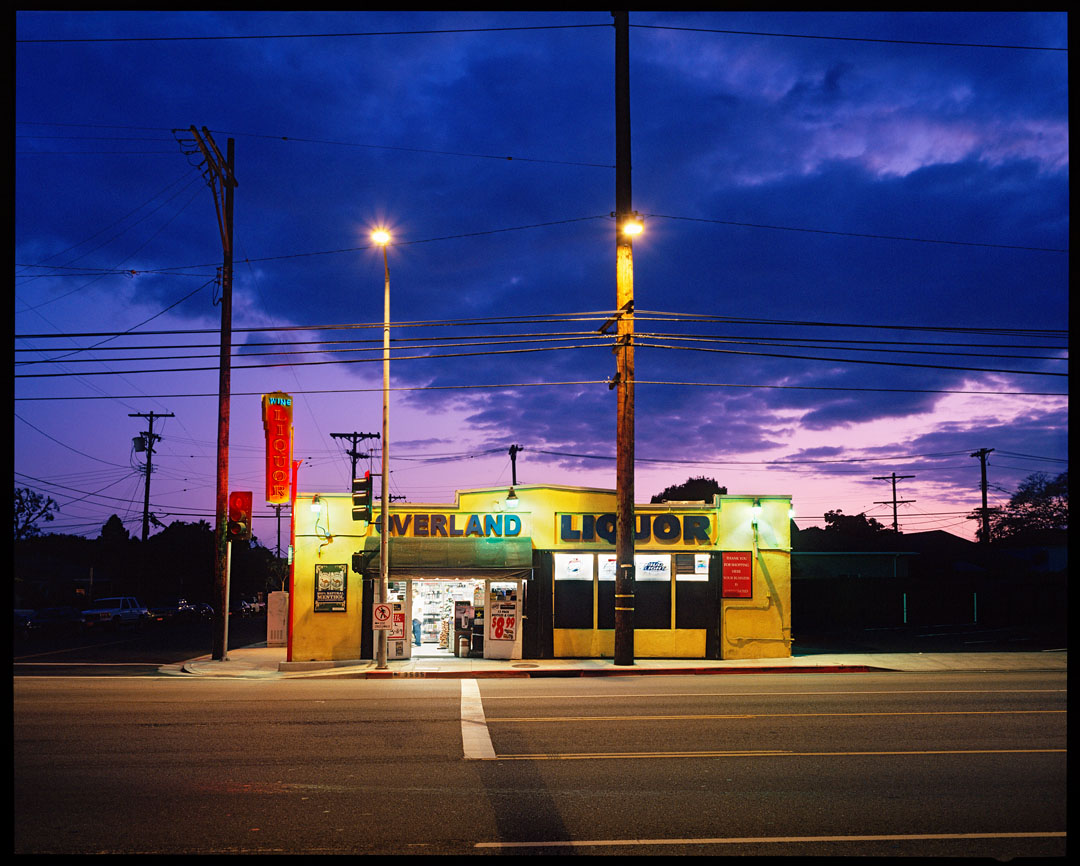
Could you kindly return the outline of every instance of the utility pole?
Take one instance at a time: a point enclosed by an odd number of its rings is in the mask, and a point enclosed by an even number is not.
[[[615,384],[617,390],[616,473],[616,551],[614,663],[618,665],[634,665],[634,545],[635,541],[634,510],[634,348],[632,239],[623,229],[632,216],[629,72],[629,27],[627,10],[611,12],[614,20],[615,40],[616,236],[617,250],[617,295],[618,335],[615,348],[617,367]]]
[[[981,512],[982,532],[981,540],[984,544],[988,544],[990,540],[989,515],[987,497],[987,456],[996,449],[988,449],[984,448],[968,455],[971,457],[979,457],[981,464],[981,482],[982,504]]]
[[[359,458],[363,456],[369,456],[366,454],[362,454],[357,450],[358,442],[362,440],[371,438],[378,439],[382,435],[379,433],[366,433],[355,432],[351,433],[331,433],[331,438],[341,439],[352,442],[352,449],[345,452],[351,459],[351,465],[352,473],[350,477],[350,491],[351,489],[351,482],[357,478],[356,468]]]
[[[918,500],[897,500],[896,495],[896,480],[913,478],[916,477],[912,475],[902,476],[897,476],[894,471],[890,476],[875,476],[874,480],[892,480],[892,498],[891,503],[893,507],[893,529],[897,534],[899,531],[898,526],[897,505],[910,503]],[[879,501],[874,504],[889,504],[889,501],[881,502]]]
[[[207,165],[206,175],[213,195],[223,249],[218,419],[215,551],[214,573],[216,606],[213,635],[212,660],[224,660],[227,656],[227,623],[229,596],[228,576],[229,550],[226,528],[227,523],[231,373],[232,283],[233,279],[233,223],[234,193],[237,183],[234,172],[234,138],[227,139],[227,156],[223,157],[207,128],[203,126],[201,135],[194,125],[189,128]]]
[[[142,441],[146,454],[144,497],[144,506],[142,526],[141,569],[141,580],[138,587],[137,596],[143,600],[143,592],[146,588],[148,575],[148,551],[146,545],[148,539],[150,514],[149,509],[152,463],[152,456],[154,452],[154,443],[162,437],[152,431],[155,418],[175,417],[173,413],[156,413],[152,411],[148,413],[129,413],[129,417],[139,417],[148,419],[148,430],[141,433]]]
[[[148,419],[148,430],[142,433],[143,440],[146,453],[146,476],[144,494],[144,508],[142,526],[142,535],[141,539],[143,543],[147,542],[149,531],[149,506],[153,448],[155,442],[161,439],[160,435],[153,433],[153,427],[155,418],[175,417],[173,413],[156,413],[152,411],[148,413],[129,413],[128,417],[139,417]]]
[[[516,459],[517,453],[523,450],[522,446],[514,444],[510,446],[509,451],[512,467],[512,487],[517,486],[516,469]]]

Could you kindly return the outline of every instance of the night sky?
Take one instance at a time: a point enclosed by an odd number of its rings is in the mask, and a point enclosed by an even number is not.
[[[189,127],[206,128],[222,151],[235,139],[235,252],[230,490],[256,490],[255,536],[274,548],[274,510],[260,503],[264,466],[260,395],[277,389],[292,394],[301,492],[346,492],[351,463],[335,433],[380,431],[383,259],[369,232],[388,226],[392,306],[391,492],[410,503],[452,502],[455,489],[511,484],[510,445],[518,444],[517,482],[615,488],[615,356],[599,329],[615,308],[614,28],[608,11],[323,13],[25,12],[16,13],[14,483],[53,497],[62,510],[44,530],[94,536],[114,512],[137,537],[142,525],[144,456],[131,443],[148,424],[130,414],[159,413],[150,509],[160,522],[214,520],[221,243],[214,203]],[[635,240],[637,502],[692,476],[713,477],[733,494],[793,495],[799,527],[818,525],[832,508],[892,523],[891,484],[874,478],[897,473],[902,531],[943,529],[971,539],[980,498],[979,449],[989,449],[990,505],[1001,505],[1029,473],[1067,470],[1068,153],[1067,22],[1065,13],[630,13],[633,208],[645,217],[645,233]]]

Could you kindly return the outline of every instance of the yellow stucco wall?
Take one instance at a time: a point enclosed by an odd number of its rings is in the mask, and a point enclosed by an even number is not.
[[[686,544],[680,539],[661,541],[654,538],[640,547],[654,551],[752,551],[752,599],[723,599],[722,658],[765,658],[791,655],[789,497],[761,495],[722,496],[712,504],[638,504],[636,514],[708,515],[711,524],[709,543]],[[365,538],[378,538],[377,526],[351,520],[352,495],[300,493],[296,498],[292,639],[292,660],[346,660],[360,658],[362,580],[352,569],[352,554],[363,547]],[[502,528],[506,515],[515,515],[521,526],[518,536],[531,538],[534,549],[557,551],[561,549],[613,552],[613,545],[601,539],[560,541],[560,517],[567,514],[580,527],[580,515],[614,513],[615,491],[591,488],[537,485],[514,488],[520,503],[514,511],[505,508],[507,487],[458,491],[455,503],[391,505],[391,513],[403,526],[406,516],[427,515],[424,527],[429,532],[431,515],[454,516],[456,531],[460,535],[473,515],[497,517]],[[705,629],[636,629],[634,654],[643,657],[705,657]],[[610,657],[614,651],[614,631],[594,629],[554,629],[555,656]],[[314,576],[317,563],[348,565],[346,612],[314,612]],[[754,501],[761,503],[756,527],[751,523]],[[411,518],[405,535],[414,535],[415,524]],[[310,505],[317,495],[319,507],[316,513]]]

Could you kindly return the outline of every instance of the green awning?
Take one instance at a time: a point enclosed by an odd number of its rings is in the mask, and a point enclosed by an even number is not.
[[[528,577],[532,567],[532,538],[475,538],[461,539],[441,538],[391,537],[389,541],[389,574],[395,577],[440,575],[451,577]],[[363,554],[364,561],[363,572],[369,576],[380,575],[380,539],[375,537],[365,539]]]

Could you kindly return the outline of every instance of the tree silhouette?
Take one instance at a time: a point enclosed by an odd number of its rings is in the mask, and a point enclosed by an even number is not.
[[[727,488],[718,484],[714,478],[699,477],[689,478],[684,483],[667,487],[660,494],[654,495],[651,499],[652,503],[676,501],[686,501],[690,502],[703,501],[707,503],[712,503],[714,495],[727,495]]]
[[[1064,472],[1052,478],[1040,472],[1028,476],[1019,486],[1004,508],[990,510],[990,538],[995,541],[1010,540],[1021,540],[1034,534],[1049,530],[1068,530],[1068,473]],[[981,509],[968,516],[981,521]],[[976,536],[983,541],[981,522]]]
[[[59,506],[54,500],[28,488],[15,488],[14,493],[14,540],[21,540],[39,535],[42,529],[36,524],[40,521],[50,522],[54,519],[53,513],[59,511]]]

